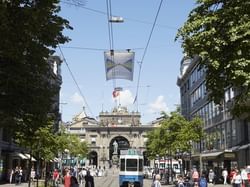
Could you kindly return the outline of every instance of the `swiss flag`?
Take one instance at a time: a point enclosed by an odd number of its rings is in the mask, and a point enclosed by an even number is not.
[[[119,91],[115,90],[114,90],[112,94],[114,99],[115,98],[118,96],[119,96]]]

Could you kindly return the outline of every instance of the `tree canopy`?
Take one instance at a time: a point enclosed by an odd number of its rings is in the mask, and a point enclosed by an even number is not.
[[[236,88],[236,93],[240,95],[235,96],[235,104],[232,111],[238,116],[243,113],[250,113],[250,107],[249,101],[250,91],[250,39],[250,18],[249,16],[250,2],[245,0],[197,0],[197,6],[191,11],[187,20],[183,26],[179,30],[177,34],[176,39],[180,38],[183,41],[182,46],[186,54],[191,57],[195,55],[198,55],[203,58],[201,64],[205,66],[207,70],[206,80],[207,88],[209,92],[210,99],[215,101],[218,105],[224,97],[225,88],[231,87]]]
[[[146,143],[147,152],[149,157],[154,158],[158,155],[161,156],[169,155],[173,155],[178,152],[181,153],[190,152],[192,146],[192,142],[199,142],[204,136],[202,128],[202,120],[199,118],[195,118],[191,121],[186,120],[177,110],[177,112],[173,112],[168,116],[160,123],[160,127],[158,127],[147,133],[147,137],[148,139]]]
[[[34,0],[12,0],[10,1],[0,1],[0,78],[0,121],[1,127],[8,127],[13,133],[18,132],[22,132],[28,136],[32,136],[33,133],[41,127],[48,125],[50,119],[48,113],[51,112],[51,108],[55,94],[59,92],[60,87],[54,87],[51,83],[52,78],[51,68],[47,60],[49,56],[53,54],[53,50],[58,44],[62,44],[70,40],[62,34],[63,30],[67,28],[71,29],[68,21],[57,15],[60,10],[59,0],[42,1]]]

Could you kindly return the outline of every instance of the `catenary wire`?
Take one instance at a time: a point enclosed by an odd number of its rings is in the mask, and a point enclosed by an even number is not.
[[[113,33],[113,29],[112,22],[110,20],[112,16],[112,11],[111,0],[106,0],[107,14],[107,18],[108,28],[109,36],[110,52],[111,61],[114,62],[114,44]],[[116,81],[115,79],[111,80],[113,81],[113,86],[115,89],[116,85]],[[113,67],[112,72],[112,76],[115,77],[115,71]]]
[[[77,49],[81,50],[85,50],[98,51],[105,51],[109,49],[95,48],[82,47],[72,46],[61,46],[61,48]],[[141,48],[137,47],[139,48],[131,48],[131,50],[142,50],[145,48]],[[129,49],[116,49],[116,51],[122,51],[127,50]]]
[[[85,97],[78,84],[74,75],[69,66],[69,65],[66,60],[63,52],[59,44],[58,47],[62,56],[63,60],[65,63],[67,67],[74,82],[79,92],[83,99],[87,109],[88,109],[92,117],[94,116],[89,106]]]
[[[85,6],[74,3],[67,2],[65,1],[61,1],[61,3],[62,3],[74,6],[88,10],[92,12],[94,12],[99,14],[108,15],[106,14],[108,13],[103,11],[90,8],[89,8]],[[126,20],[139,23],[148,24],[152,25],[153,23],[146,21],[144,21],[132,18],[124,17]],[[160,27],[169,29],[174,30],[178,30],[178,28],[171,26],[159,24],[156,24],[157,27]]]
[[[163,2],[163,0],[161,0],[156,14],[152,28],[150,32],[150,34],[145,48],[141,61],[139,63],[139,70],[137,82],[136,92],[135,96],[134,103],[136,103],[136,106],[138,112],[138,99],[139,89],[140,81],[142,66],[144,59],[146,55],[149,44],[154,30],[158,16]]]

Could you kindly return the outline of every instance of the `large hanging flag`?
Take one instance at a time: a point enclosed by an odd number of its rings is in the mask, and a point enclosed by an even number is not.
[[[122,79],[133,80],[134,63],[134,59],[135,53],[130,51],[126,51],[120,52],[122,51],[115,51],[112,50],[104,52],[105,65],[106,75],[106,80],[115,79]]]

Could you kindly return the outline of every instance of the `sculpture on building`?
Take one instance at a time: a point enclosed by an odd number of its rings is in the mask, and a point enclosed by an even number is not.
[[[118,154],[118,143],[115,141],[114,140],[113,147],[113,151],[114,149],[113,154]]]

